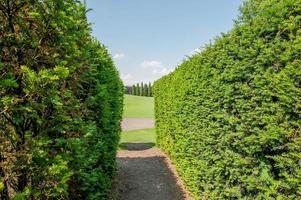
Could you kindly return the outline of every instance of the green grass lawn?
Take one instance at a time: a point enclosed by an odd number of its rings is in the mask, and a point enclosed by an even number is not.
[[[152,129],[141,129],[137,130],[125,131],[121,133],[121,138],[120,143],[155,143],[156,139],[155,128],[150,128]]]
[[[125,95],[124,98],[124,110],[123,117],[126,118],[154,118],[154,101],[153,97],[145,97],[130,95]]]
[[[142,143],[147,144],[151,147],[155,146],[156,136],[155,132],[155,128],[150,128],[152,129],[141,129],[137,130],[125,131],[121,133],[121,138],[119,146],[120,151],[121,150],[125,150],[127,149],[126,144],[129,143]]]
[[[153,97],[145,97],[130,95],[125,95],[124,98],[124,112],[123,117],[126,118],[154,118],[154,102]],[[156,139],[155,128],[151,128],[149,129],[143,129],[127,131],[123,131],[121,134],[120,145],[120,149],[125,149],[123,144],[130,143],[146,143],[152,145],[150,146],[154,146],[155,144]]]

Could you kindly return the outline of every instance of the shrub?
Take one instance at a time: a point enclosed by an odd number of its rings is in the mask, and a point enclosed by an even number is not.
[[[0,105],[0,199],[105,199],[111,185],[111,179],[115,169],[115,155],[120,129],[123,87],[111,58],[105,47],[92,38],[90,34],[90,29],[85,15],[86,11],[84,6],[76,0],[45,0],[41,1],[29,0],[10,0],[0,2]]]
[[[154,88],[157,140],[158,146],[170,155],[185,183],[196,199],[301,199],[301,139],[300,135],[301,125],[301,53],[301,32],[300,28],[301,20],[301,0],[251,0],[244,3],[241,9],[242,13],[232,30],[216,39],[213,44],[208,45],[202,52],[186,60],[172,73],[156,81]]]

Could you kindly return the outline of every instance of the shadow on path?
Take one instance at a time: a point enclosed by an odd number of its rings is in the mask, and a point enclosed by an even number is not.
[[[116,191],[118,194],[117,199],[120,200],[180,200],[185,199],[185,194],[180,185],[164,154],[158,148],[150,148],[155,144],[149,143],[126,143],[125,146],[128,147],[128,151],[119,151],[117,156],[118,168]]]
[[[122,143],[118,146],[123,150],[134,151],[141,151],[153,148],[155,145],[155,143]]]

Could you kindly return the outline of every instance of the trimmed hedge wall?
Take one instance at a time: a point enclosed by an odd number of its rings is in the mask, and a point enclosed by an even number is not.
[[[93,38],[90,34],[91,30],[86,18],[86,9],[83,4],[76,0],[8,0],[0,2],[0,171],[0,199],[29,199],[34,200],[45,199],[106,199],[111,187],[112,177],[116,167],[115,158],[119,137],[123,100],[123,86],[118,73],[106,48]]]
[[[157,142],[160,148],[170,155],[186,185],[196,199],[276,199],[280,200],[295,199],[301,199],[301,46],[301,0],[248,0],[241,8],[241,15],[232,30],[216,39],[213,44],[206,46],[202,52],[185,61],[172,73],[155,82],[154,89]]]

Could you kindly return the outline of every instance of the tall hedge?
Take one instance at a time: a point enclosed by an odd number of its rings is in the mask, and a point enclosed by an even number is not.
[[[156,81],[154,88],[157,140],[158,146],[170,155],[186,185],[196,199],[255,199],[274,200],[301,199],[301,46],[301,0],[248,0],[241,8],[241,16],[236,21],[233,29],[226,34],[223,34],[211,44],[206,46],[200,53],[186,60],[172,73]]]
[[[46,199],[105,199],[111,187],[111,179],[115,169],[115,162],[116,148],[119,137],[123,95],[123,87],[110,55],[105,47],[92,37],[90,27],[86,18],[86,9],[78,0],[6,0],[0,2],[0,199],[29,199],[33,200]]]

